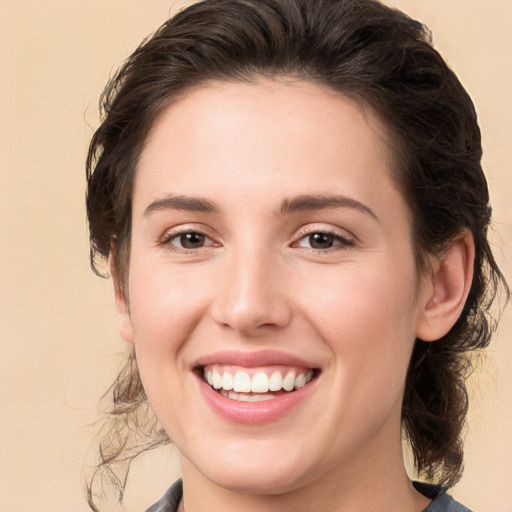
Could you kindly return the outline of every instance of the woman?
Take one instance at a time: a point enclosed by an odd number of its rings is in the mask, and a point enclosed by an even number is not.
[[[425,27],[407,16],[371,0],[216,0],[197,3],[168,21],[132,55],[106,88],[103,98],[104,120],[92,139],[89,155],[87,208],[91,235],[91,260],[108,259],[115,289],[121,335],[132,347],[128,362],[113,386],[112,420],[105,429],[100,469],[115,478],[116,463],[171,440],[180,450],[183,478],[149,511],[322,510],[467,511],[445,492],[462,476],[462,434],[467,408],[466,380],[471,352],[488,345],[492,329],[489,308],[500,284],[508,291],[486,239],[490,216],[489,197],[482,169],[480,135],[472,102],[455,75],[432,47]],[[403,464],[402,431],[409,443],[418,475],[436,485],[412,483]]]

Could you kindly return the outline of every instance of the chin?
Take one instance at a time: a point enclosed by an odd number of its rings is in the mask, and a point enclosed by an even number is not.
[[[267,451],[267,456],[262,457],[263,450],[253,451],[241,456],[240,451],[232,457],[224,453],[202,467],[197,466],[206,478],[218,485],[228,490],[239,493],[258,495],[276,495],[288,493],[302,487],[308,483],[308,475],[314,475],[313,471],[306,471],[308,464],[301,454],[298,459],[296,450],[288,452],[288,456],[282,456],[277,449]]]
[[[268,466],[265,468],[258,468],[256,471],[251,468],[240,468],[236,471],[223,472],[220,474],[210,475],[210,480],[222,487],[233,492],[251,495],[268,495],[268,496],[285,494],[303,486],[303,478],[297,479],[297,474],[292,474],[290,470],[288,472],[282,471],[268,471]]]

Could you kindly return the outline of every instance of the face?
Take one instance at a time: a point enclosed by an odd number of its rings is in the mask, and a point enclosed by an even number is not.
[[[131,256],[128,277],[129,307],[119,298],[122,336],[135,345],[140,373],[152,408],[181,452],[185,469],[215,484],[246,492],[281,493],[307,486],[320,479],[339,476],[380,457],[389,461],[390,454],[400,451],[400,418],[405,376],[425,301],[414,262],[408,209],[392,177],[392,167],[385,143],[385,130],[371,113],[315,84],[263,80],[254,84],[214,83],[192,91],[165,110],[155,124],[139,163],[134,188]]]

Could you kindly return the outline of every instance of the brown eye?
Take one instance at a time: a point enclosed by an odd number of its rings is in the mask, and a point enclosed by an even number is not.
[[[162,244],[173,250],[196,250],[205,247],[215,245],[212,239],[200,232],[194,231],[184,231],[186,232],[177,233],[169,235],[163,240]]]
[[[316,249],[327,249],[332,247],[335,242],[335,238],[331,235],[323,233],[314,233],[308,236],[308,241],[311,248]]]
[[[184,233],[175,238],[175,240],[179,240],[179,246],[185,249],[195,249],[203,247],[205,244],[206,237],[200,233],[194,232],[190,232],[188,233]]]
[[[339,248],[341,249],[345,247],[352,246],[354,242],[336,233],[324,232],[314,232],[304,235],[298,242],[296,246],[311,249],[318,251],[326,251],[333,248]]]

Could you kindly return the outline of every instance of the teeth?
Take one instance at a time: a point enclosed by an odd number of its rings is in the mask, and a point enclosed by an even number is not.
[[[252,402],[264,401],[274,399],[275,397],[274,395],[264,394],[256,394],[238,393],[231,391],[225,392],[221,391],[221,394],[233,400],[239,401]]]
[[[274,398],[276,398],[272,395],[258,394],[244,394],[246,395],[240,394],[237,399],[240,401],[254,402],[259,401],[263,401],[270,400]]]
[[[311,369],[307,371],[299,372],[296,370],[289,370],[284,377],[281,372],[276,370],[269,376],[263,371],[258,371],[251,377],[248,372],[241,370],[237,370],[234,375],[228,371],[220,369],[216,366],[212,368],[204,371],[204,380],[215,389],[228,392],[239,400],[245,400],[245,396],[239,395],[237,393],[245,393],[262,394],[270,392],[276,392],[284,390],[289,392],[300,388],[306,385],[313,377],[314,373]],[[262,400],[261,396],[265,396],[267,400],[270,395],[249,395],[252,396],[260,396],[254,400]],[[227,393],[221,393],[227,396]]]
[[[224,372],[222,379],[222,388],[225,390],[232,390],[233,388],[233,377],[230,373],[226,372]]]
[[[212,378],[213,382],[213,386],[215,389],[219,389],[222,387],[223,381],[223,380],[219,373],[215,370],[213,372]]]
[[[286,391],[291,391],[294,389],[295,381],[295,372],[293,371],[289,371],[283,381],[283,389]]]
[[[240,370],[235,373],[233,384],[233,390],[236,392],[243,392],[247,393],[251,392],[251,380],[249,376],[245,371]]]
[[[297,389],[301,388],[302,387],[306,384],[306,375],[304,374],[299,374],[296,378],[294,384],[294,388]]]
[[[266,374],[262,372],[258,372],[253,376],[251,384],[251,391],[254,393],[266,393],[269,389],[269,379]]]
[[[275,371],[271,376],[269,380],[269,390],[272,391],[278,391],[282,389],[283,385],[283,378],[281,373],[277,371]]]

